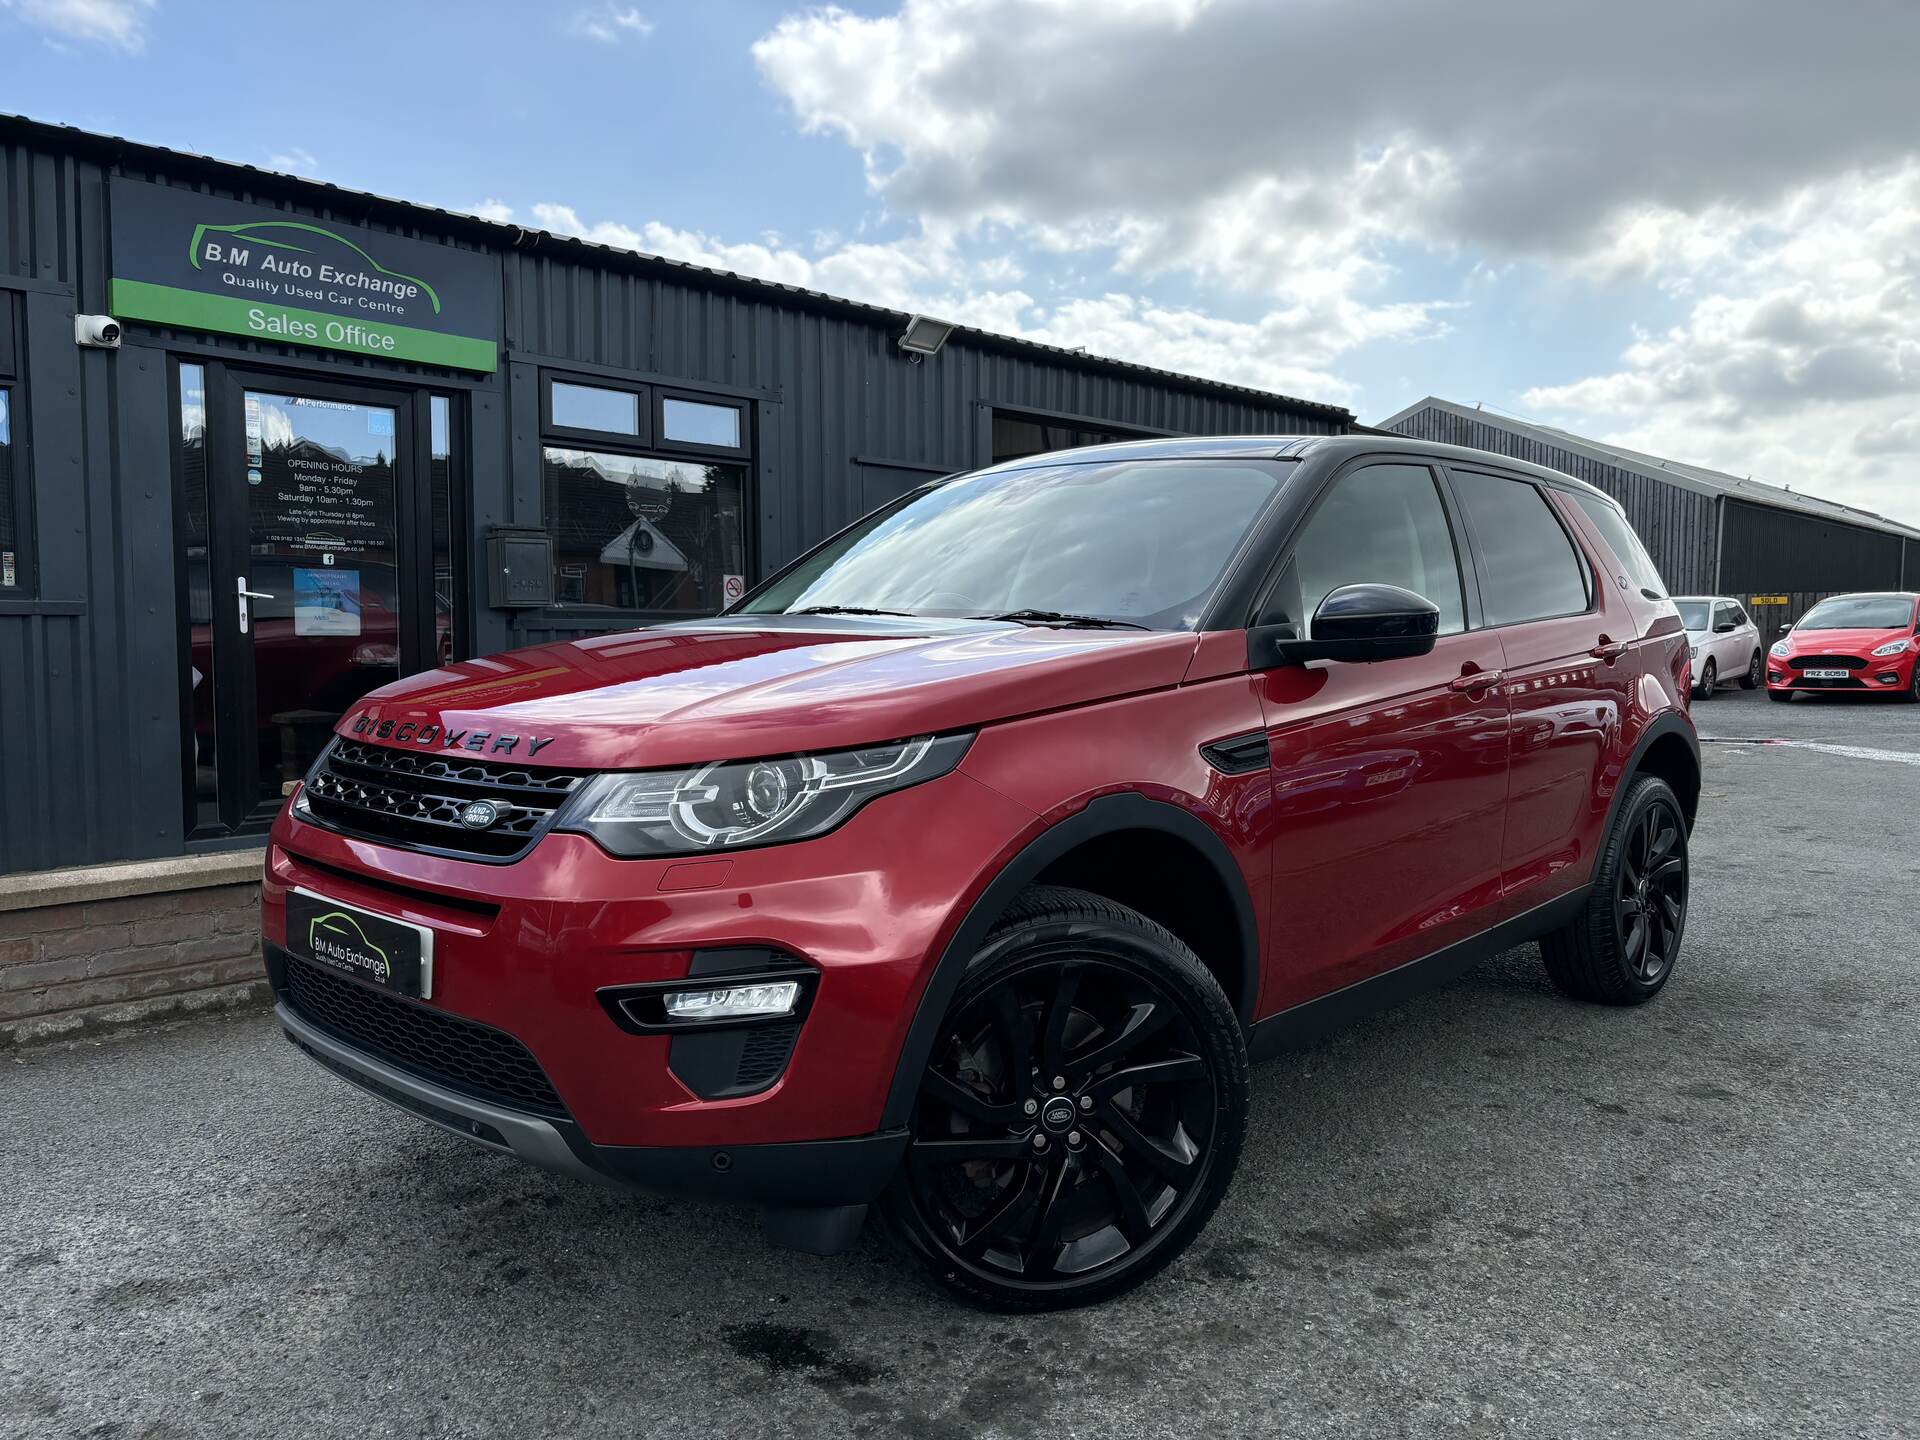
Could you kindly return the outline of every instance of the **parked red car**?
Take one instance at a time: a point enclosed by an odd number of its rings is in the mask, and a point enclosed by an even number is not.
[[[726,615],[468,661],[383,688],[350,714],[274,829],[263,899],[268,962],[286,1034],[334,1072],[445,1128],[559,1170],[759,1202],[777,1241],[824,1253],[845,1247],[876,1203],[941,1281],[965,1298],[1019,1310],[1087,1303],[1137,1284],[1169,1262],[1204,1225],[1235,1169],[1248,1110],[1248,1061],[1511,946],[1540,938],[1549,975],[1572,996],[1625,1005],[1650,999],[1670,978],[1682,941],[1699,771],[1683,625],[1617,506],[1581,482],[1476,451],[1361,437],[1150,441],[1036,457],[928,486],[861,521],[769,579]]]
[[[1920,703],[1920,595],[1908,592],[1846,594],[1818,602],[1770,648],[1767,670],[1768,699],[1786,703],[1797,693],[1837,691],[1890,693],[1909,703]]]

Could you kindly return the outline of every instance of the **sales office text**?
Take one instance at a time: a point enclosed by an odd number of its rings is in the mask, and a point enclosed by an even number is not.
[[[247,312],[248,329],[252,332],[297,340],[316,341],[323,337],[331,344],[365,350],[392,352],[396,347],[396,337],[354,322],[331,320],[322,325],[287,315],[250,308]]]

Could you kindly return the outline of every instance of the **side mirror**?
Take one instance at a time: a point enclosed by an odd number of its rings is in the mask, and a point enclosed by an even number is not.
[[[1779,633],[1784,634],[1791,632],[1793,628],[1793,624],[1782,624],[1779,628]]]
[[[1272,663],[1295,664],[1318,659],[1362,663],[1426,655],[1434,649],[1439,630],[1440,614],[1435,604],[1409,590],[1385,584],[1357,584],[1334,589],[1322,602],[1312,619],[1312,639],[1278,638],[1272,642]]]
[[[1737,628],[1733,621],[1723,621],[1714,627],[1714,633],[1718,634],[1731,633]]]

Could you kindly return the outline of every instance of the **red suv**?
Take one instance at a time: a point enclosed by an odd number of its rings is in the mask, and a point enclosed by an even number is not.
[[[1179,1253],[1207,1221],[1235,1169],[1247,1116],[1249,1061],[1503,949],[1538,938],[1553,982],[1581,999],[1634,1005],[1663,988],[1681,947],[1699,769],[1684,626],[1616,505],[1579,481],[1474,451],[1356,437],[1154,441],[1038,456],[930,485],[867,517],[776,574],[725,615],[476,659],[385,687],[349,715],[274,828],[263,897],[268,963],[287,1035],[335,1073],[444,1128],[558,1170],[758,1202],[775,1241],[825,1254],[846,1247],[876,1204],[943,1283],[977,1303],[1027,1310],[1085,1303],[1137,1285]]]

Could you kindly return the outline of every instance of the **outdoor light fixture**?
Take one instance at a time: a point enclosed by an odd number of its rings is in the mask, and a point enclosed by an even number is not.
[[[952,324],[921,315],[914,315],[897,342],[900,348],[915,358],[935,355],[941,350],[956,327]]]

